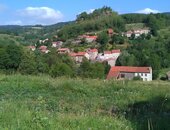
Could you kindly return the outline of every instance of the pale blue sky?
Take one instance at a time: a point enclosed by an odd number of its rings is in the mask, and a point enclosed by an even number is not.
[[[73,20],[75,19],[77,14],[84,11],[90,11],[88,10],[99,8],[104,6],[108,6],[119,13],[126,13],[147,12],[147,13],[152,11],[155,12],[170,12],[170,0],[0,0],[0,24],[18,24],[22,25],[29,24],[52,24],[63,21],[68,21]]]

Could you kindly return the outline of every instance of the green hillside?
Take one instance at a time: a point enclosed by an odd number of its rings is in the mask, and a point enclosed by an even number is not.
[[[126,30],[131,30],[142,29],[146,27],[144,23],[133,23],[131,24],[126,24]]]
[[[18,36],[13,36],[6,34],[0,34],[0,45],[7,45],[12,43],[20,45],[18,44],[22,44],[21,40],[22,42],[22,38]]]
[[[42,130],[117,130],[130,130],[134,129],[141,130],[147,129],[154,130],[170,129],[170,117],[169,119],[170,111],[170,86],[169,82],[144,82],[110,81],[83,79],[75,79],[61,78],[53,79],[47,76],[30,76],[12,75],[10,76],[0,75],[0,129],[11,130],[24,130],[22,129],[31,130],[35,129]]]

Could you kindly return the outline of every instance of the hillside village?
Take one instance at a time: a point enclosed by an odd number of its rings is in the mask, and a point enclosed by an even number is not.
[[[136,2],[128,0],[124,1],[104,0],[97,1],[85,0],[72,1],[64,0],[60,1],[54,0],[31,0],[27,1],[11,0],[12,1],[4,0],[0,3],[0,35],[0,130],[170,130],[170,12],[160,12],[169,10],[170,1],[152,0],[149,1],[145,0]],[[102,5],[110,5],[111,7],[106,6],[100,7]],[[112,10],[117,8],[119,12]],[[6,25],[8,24],[19,24],[17,25]],[[123,14],[127,12],[133,12],[131,13]],[[73,21],[61,22],[67,20]]]
[[[75,21],[65,22],[47,26],[38,25],[32,26],[9,26],[3,27],[0,31],[3,37],[2,42],[6,41],[8,43],[13,40],[14,45],[6,44],[5,47],[2,43],[0,59],[0,68],[4,71],[16,71],[25,74],[40,74],[42,73],[51,75],[53,77],[68,76],[75,77],[88,78],[115,79],[120,80],[124,79],[150,81],[154,79],[168,80],[170,64],[170,56],[169,49],[170,45],[169,32],[169,14],[124,14],[120,15],[109,7],[106,6],[96,9],[92,13],[83,12],[77,15]],[[8,60],[4,60],[5,56]]]
[[[42,40],[38,40],[41,45],[37,49],[35,44],[35,46],[29,46],[28,48],[33,51],[37,51],[35,50],[38,49],[40,52],[45,53],[50,53],[50,47],[55,48],[56,48],[56,53],[61,54],[66,54],[72,58],[77,64],[81,64],[82,63],[84,58],[90,61],[91,62],[107,62],[110,66],[111,68],[107,76],[107,79],[113,79],[111,78],[118,79],[127,79],[131,80],[137,77],[141,78],[144,81],[152,81],[152,68],[150,67],[133,67],[129,66],[122,67],[116,66],[116,62],[118,58],[121,54],[121,50],[120,49],[112,50],[105,50],[102,52],[98,52],[100,51],[96,48],[88,48],[84,50],[86,51],[81,51],[75,52],[75,50],[71,48],[63,48],[64,42],[62,41],[53,41],[52,40],[51,45],[49,48],[43,44],[49,41],[48,37],[47,39]],[[72,41],[72,44],[79,44],[84,40],[88,43],[92,44],[95,43],[96,43],[98,36],[96,35],[89,35],[83,34],[85,35],[80,35]],[[122,36],[129,38],[133,35],[137,38],[142,35],[144,34],[145,35],[149,34],[150,30],[148,29],[138,29],[140,30],[135,30],[129,31],[122,33]],[[117,34],[112,30],[114,29],[109,28],[107,31],[108,36],[111,37]],[[58,39],[58,36],[54,36],[57,37]]]

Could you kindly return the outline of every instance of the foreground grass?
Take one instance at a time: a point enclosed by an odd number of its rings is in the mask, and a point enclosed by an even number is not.
[[[19,130],[27,130],[40,129],[51,130],[55,129],[62,130],[60,129],[69,130],[124,130],[139,129],[166,129],[170,128],[169,122],[170,116],[170,86],[169,82],[147,82],[107,81],[99,80],[59,78],[53,79],[47,76],[30,76],[14,75],[10,76],[0,75],[0,129]]]

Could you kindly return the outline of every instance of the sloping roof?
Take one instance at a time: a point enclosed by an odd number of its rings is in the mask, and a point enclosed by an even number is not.
[[[111,68],[108,75],[107,74],[107,79],[113,78],[117,78],[117,77],[120,72],[133,73],[150,73],[150,67],[136,67],[122,66],[115,66]]]
[[[47,48],[47,46],[40,46],[39,49],[42,50],[46,50]]]
[[[83,56],[87,53],[85,52],[79,52],[75,55],[79,56]]]
[[[70,49],[68,48],[59,48],[58,51],[68,51]]]
[[[109,28],[111,29],[108,29],[108,33],[111,34],[113,33],[113,29]]]
[[[69,55],[72,57],[74,57],[78,54],[76,53],[71,53]]]
[[[116,53],[120,53],[121,52],[119,48],[118,50],[106,51],[104,51],[104,54],[109,54]]]
[[[104,54],[111,54],[111,51],[104,51]]]
[[[120,53],[121,52],[119,48],[118,50],[113,50],[110,52],[115,53]]]
[[[70,56],[74,57],[79,56],[83,56],[87,53],[85,52],[80,52],[76,53],[70,53]]]

